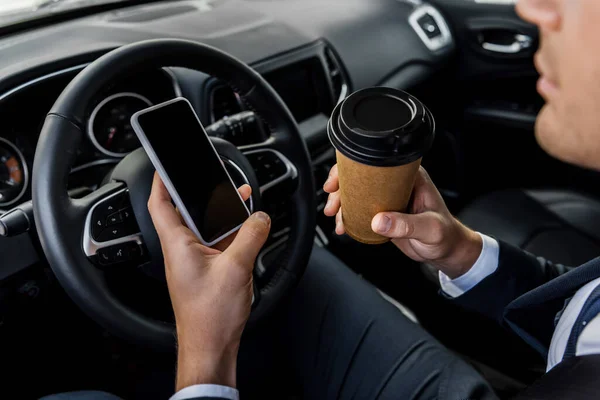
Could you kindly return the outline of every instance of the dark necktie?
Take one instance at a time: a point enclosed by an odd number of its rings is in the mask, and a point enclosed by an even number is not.
[[[586,301],[578,317],[575,322],[568,339],[564,355],[562,360],[575,356],[577,343],[580,336],[583,330],[591,320],[600,314],[600,283],[592,292]]]

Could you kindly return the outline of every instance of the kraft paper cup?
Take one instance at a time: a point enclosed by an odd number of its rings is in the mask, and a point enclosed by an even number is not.
[[[406,212],[422,157],[430,148],[434,138],[435,128],[433,117],[427,108],[415,98],[407,93],[395,89],[378,87],[366,89],[354,93],[336,107],[328,125],[328,132],[330,139],[336,150],[341,197],[342,217],[346,233],[357,241],[368,244],[379,244],[387,242],[388,238],[376,234],[371,228],[372,219],[377,213],[385,211]]]

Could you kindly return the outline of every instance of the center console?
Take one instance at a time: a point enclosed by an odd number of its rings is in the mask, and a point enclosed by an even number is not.
[[[332,230],[330,219],[324,219],[322,212],[328,195],[322,191],[322,185],[335,161],[335,153],[328,139],[326,129],[329,117],[335,105],[349,94],[350,83],[344,68],[332,47],[324,41],[318,41],[309,45],[261,62],[253,66],[271,85],[286,104],[296,121],[309,149],[315,174],[317,205],[315,212],[320,215],[315,240],[318,245],[326,245],[329,241],[323,232]],[[259,119],[255,118],[257,124],[242,124],[241,121],[250,121],[250,111],[233,90],[217,80],[211,80],[207,86],[209,100],[207,104],[209,108],[205,114],[210,117],[208,131],[212,130],[219,136],[239,146],[265,140],[265,127],[260,125]],[[288,212],[288,193],[279,189],[277,193],[265,192],[263,198],[264,208],[272,217],[272,238],[258,258],[257,267],[258,280],[263,275],[267,278],[270,265],[274,265],[280,252],[284,249],[291,222]]]

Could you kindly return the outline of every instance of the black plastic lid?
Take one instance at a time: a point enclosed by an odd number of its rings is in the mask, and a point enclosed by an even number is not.
[[[374,87],[357,91],[350,95],[335,108],[328,124],[328,135],[334,147],[347,157],[361,163],[376,166],[395,166],[407,164],[421,158],[431,147],[435,134],[435,123],[432,114],[418,99],[403,91],[385,87]]]

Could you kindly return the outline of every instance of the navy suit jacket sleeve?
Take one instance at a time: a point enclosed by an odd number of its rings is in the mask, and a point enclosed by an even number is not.
[[[484,315],[502,324],[504,317],[504,310],[507,305],[518,297],[568,271],[573,268],[553,263],[545,259],[533,255],[509,244],[499,241],[500,249],[498,267],[495,272],[488,276],[467,292],[460,296],[449,300],[464,308]]]

